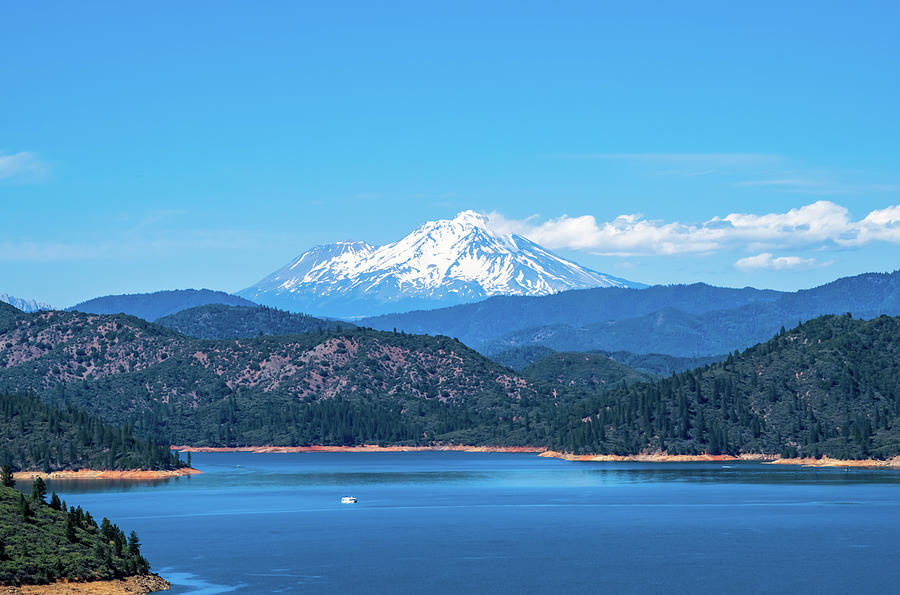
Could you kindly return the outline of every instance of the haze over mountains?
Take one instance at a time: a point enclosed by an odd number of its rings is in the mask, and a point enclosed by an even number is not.
[[[640,287],[644,285],[597,272],[560,257],[522,236],[496,232],[485,216],[472,211],[463,211],[453,219],[428,222],[399,241],[378,247],[361,242],[343,242],[314,248],[238,294],[255,302],[293,311],[308,312],[318,316],[353,318],[376,314],[473,302],[493,295],[546,295],[572,289],[595,287]]]

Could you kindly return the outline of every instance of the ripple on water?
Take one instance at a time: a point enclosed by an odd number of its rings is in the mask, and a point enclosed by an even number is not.
[[[172,587],[171,593],[175,594],[180,593],[189,593],[192,595],[211,595],[232,592],[246,586],[246,582],[234,585],[226,585],[216,584],[202,579],[193,573],[183,572],[172,572],[167,569],[163,569],[158,572],[163,578],[171,583]]]

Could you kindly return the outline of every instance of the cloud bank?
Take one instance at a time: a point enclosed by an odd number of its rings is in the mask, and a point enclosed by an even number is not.
[[[787,270],[798,271],[820,268],[830,265],[832,262],[821,263],[813,258],[805,258],[797,256],[788,256],[774,257],[772,253],[762,253],[755,256],[746,257],[740,259],[735,263],[735,267],[744,271],[767,270],[783,271]]]
[[[626,256],[703,254],[726,250],[739,250],[753,252],[769,253],[771,259],[771,250],[817,247],[852,247],[877,242],[900,244],[900,204],[872,211],[861,220],[853,220],[845,207],[832,202],[823,200],[781,213],[754,214],[748,213],[732,213],[699,223],[670,222],[646,219],[642,214],[623,214],[610,221],[599,221],[592,215],[566,216],[539,222],[535,216],[522,220],[508,219],[498,213],[488,213],[492,226],[499,231],[519,234],[551,249],[572,249],[600,255]],[[781,270],[800,263],[781,261]]]

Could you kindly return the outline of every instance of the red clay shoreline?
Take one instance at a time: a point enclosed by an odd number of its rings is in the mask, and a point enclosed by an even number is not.
[[[68,479],[82,480],[86,479],[123,480],[152,480],[178,477],[202,473],[202,471],[187,467],[173,470],[108,470],[86,469],[54,471],[49,473],[41,471],[20,471],[13,474],[16,480],[30,480],[37,477],[53,480]]]
[[[826,457],[818,458],[782,458],[778,455],[751,453],[736,455],[712,455],[708,454],[692,455],[673,455],[663,452],[649,453],[634,455],[613,455],[595,454],[577,455],[549,450],[537,455],[539,456],[579,462],[727,462],[754,461],[777,465],[791,465],[811,467],[895,468],[900,468],[900,456],[885,460],[868,459],[856,460],[843,460]]]
[[[182,452],[215,453],[237,452],[262,453],[342,452],[428,452],[437,451],[515,453],[543,453],[547,449],[543,447],[527,447],[478,446],[458,445],[414,446],[382,446],[374,445],[340,446],[317,445],[303,446],[275,446],[271,445],[236,447],[194,447],[186,445],[172,445],[170,449]]]
[[[533,453],[539,456],[577,462],[672,462],[676,463],[695,462],[722,462],[755,461],[770,464],[821,467],[894,468],[900,468],[900,456],[885,460],[868,459],[856,460],[843,460],[824,457],[818,459],[810,458],[783,458],[774,454],[751,453],[738,455],[673,455],[661,452],[627,455],[593,454],[579,455],[549,450],[543,447],[513,447],[491,446],[451,445],[417,446],[382,446],[374,445],[340,446],[315,445],[305,446],[276,446],[272,445],[233,447],[198,447],[186,445],[172,445],[171,449],[183,452],[214,453],[241,452],[255,453],[352,452],[366,453],[389,452],[436,452],[445,451],[479,453]]]

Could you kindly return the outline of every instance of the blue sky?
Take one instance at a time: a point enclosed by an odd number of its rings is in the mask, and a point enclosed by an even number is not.
[[[466,208],[491,213],[498,224],[515,229],[594,269],[648,283],[693,282],[794,289],[865,271],[900,269],[900,184],[900,42],[897,3],[670,2],[464,3],[370,3],[5,3],[0,15],[0,291],[65,306],[96,295],[184,287],[208,287],[232,291],[248,286],[312,245],[345,239],[382,243],[397,239],[426,220],[449,217]]]

